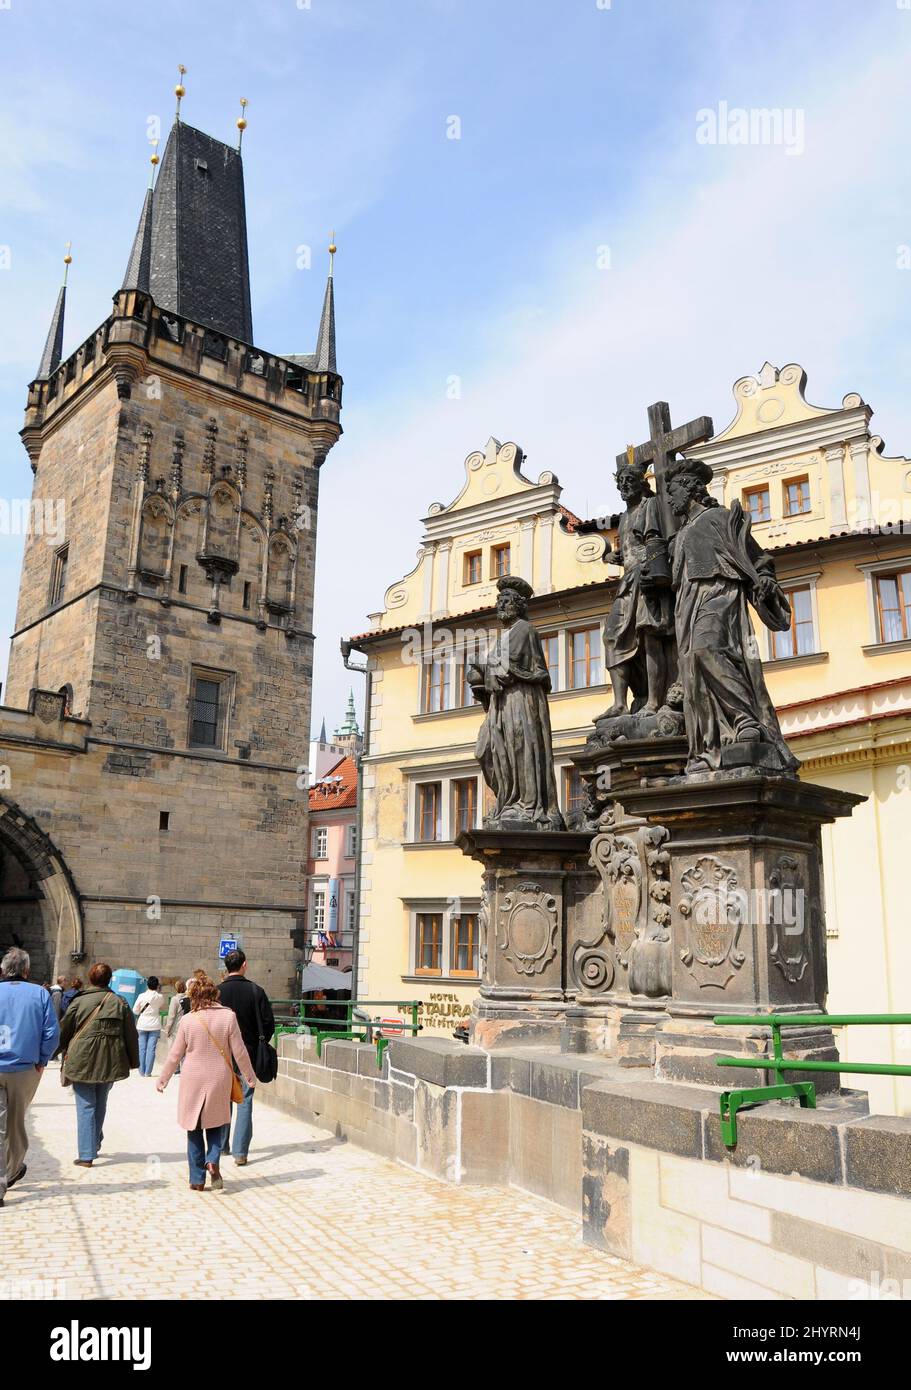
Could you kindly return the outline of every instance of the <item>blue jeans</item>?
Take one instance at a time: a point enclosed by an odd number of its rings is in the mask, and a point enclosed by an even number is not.
[[[141,1076],[151,1076],[155,1058],[157,1045],[161,1030],[153,1031],[138,1031],[140,1064],[139,1070]]]
[[[244,1097],[241,1103],[235,1108],[232,1103],[231,1111],[234,1122],[233,1140],[229,1144],[230,1122],[226,1128],[223,1151],[227,1152],[229,1147],[234,1158],[247,1158],[253,1134],[253,1122],[252,1117],[254,1090],[241,1078]]]
[[[200,1127],[187,1133],[187,1143],[190,1183],[198,1185],[205,1182],[207,1162],[218,1164],[230,1125],[225,1124],[205,1131]]]
[[[73,1082],[77,1116],[77,1140],[80,1160],[92,1161],[96,1158],[103,1139],[103,1126],[109,1092],[113,1083],[95,1083]]]

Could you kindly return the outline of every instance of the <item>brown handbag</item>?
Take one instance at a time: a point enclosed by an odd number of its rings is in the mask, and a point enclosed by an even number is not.
[[[243,1087],[240,1079],[224,1051],[215,1040],[204,1020],[200,1019],[210,1039],[222,1055],[231,1076],[231,1102],[237,1105],[241,1104],[244,1098]]]
[[[70,1041],[70,1048],[76,1039],[102,1008],[104,1000],[92,1012],[80,1027],[76,1031]],[[60,1077],[61,1085],[65,1087],[73,1083],[65,1076],[65,1066],[67,1054],[61,1054]]]

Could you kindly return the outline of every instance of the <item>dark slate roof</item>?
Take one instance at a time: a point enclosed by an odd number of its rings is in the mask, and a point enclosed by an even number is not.
[[[146,193],[129,260],[121,289],[125,290],[134,289],[149,293],[151,261],[152,214],[153,198],[151,186]]]
[[[153,197],[150,277],[149,290],[157,305],[222,334],[251,344],[253,339],[242,160],[237,150],[180,121],[174,123],[165,149]]]
[[[62,356],[66,292],[65,283],[60,289],[41,359],[36,379],[40,380],[48,378],[59,366]]]
[[[315,370],[337,374],[335,325],[334,280],[331,272],[327,281],[317,343]]]
[[[334,279],[330,272],[327,282],[318,336],[316,351],[310,354],[294,354],[286,355],[286,359],[309,371],[337,374],[334,292]]]

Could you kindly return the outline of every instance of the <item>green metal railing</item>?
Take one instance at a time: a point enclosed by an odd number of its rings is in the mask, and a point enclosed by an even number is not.
[[[718,1066],[767,1070],[775,1074],[775,1082],[765,1086],[724,1091],[720,1098],[720,1114],[722,1138],[727,1147],[735,1148],[737,1141],[736,1115],[740,1108],[776,1099],[798,1099],[802,1108],[816,1108],[816,1088],[812,1082],[783,1082],[783,1072],[833,1072],[901,1076],[911,1076],[911,1067],[897,1064],[839,1062],[788,1059],[782,1053],[781,1027],[868,1025],[911,1025],[911,1014],[847,1015],[809,1014],[772,1014],[755,1016],[721,1015],[714,1017],[713,1024],[724,1026],[758,1025],[771,1027],[773,1054],[771,1058],[719,1057],[716,1061]]]
[[[325,1014],[308,1014],[306,1009],[314,1007],[315,1000],[270,1000],[276,1016],[275,1036],[306,1033],[315,1038],[317,1057],[321,1058],[323,1041],[350,1040],[375,1043],[377,1067],[381,1071],[383,1056],[392,1038],[384,1033],[384,1028],[394,1036],[405,1033],[416,1036],[423,1026],[417,1019],[421,1001],[377,1000],[326,1000],[327,1008],[345,1010],[344,1019],[328,1020]],[[405,1018],[391,1022],[378,1019],[363,1020],[353,1018],[354,1011],[385,1007],[411,1012],[410,1024]],[[290,1015],[280,1012],[287,1006],[291,1011]]]

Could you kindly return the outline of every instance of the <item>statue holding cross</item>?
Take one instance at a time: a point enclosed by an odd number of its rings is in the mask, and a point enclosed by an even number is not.
[[[611,706],[595,723],[600,739],[630,733],[630,717],[643,737],[659,730],[655,718],[666,705],[668,690],[676,679],[677,666],[668,543],[678,524],[669,504],[664,483],[666,471],[679,450],[708,439],[713,431],[712,421],[705,416],[676,428],[671,427],[669,406],[660,401],[648,409],[650,439],[642,445],[631,446],[617,458],[616,481],[627,510],[619,518],[617,546],[612,554],[624,570],[605,630],[605,663],[610,672],[614,698]],[[651,464],[657,491],[652,491],[645,471]],[[627,701],[631,692],[634,701],[630,712]]]

